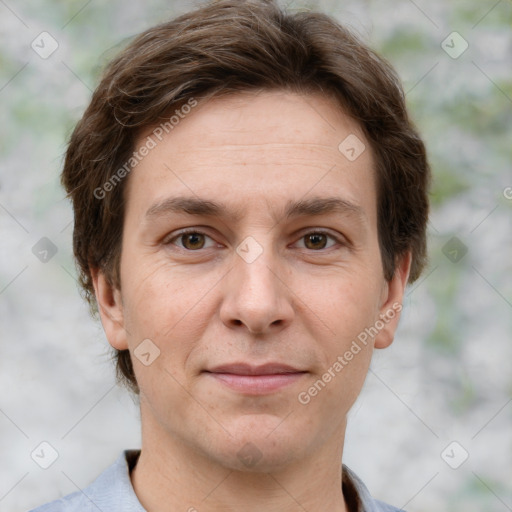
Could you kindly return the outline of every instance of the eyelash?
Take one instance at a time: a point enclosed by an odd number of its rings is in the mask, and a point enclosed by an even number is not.
[[[185,229],[174,235],[172,238],[165,240],[163,245],[173,245],[173,241],[180,239],[183,236],[189,234],[196,234],[203,235],[211,239],[209,235],[203,231],[196,229]],[[299,238],[302,239],[308,235],[316,234],[325,235],[330,238],[336,242],[340,245],[344,246],[348,245],[344,241],[328,232],[319,230],[313,230],[306,233]],[[180,249],[191,253],[195,252],[199,252],[205,248],[195,250],[185,249],[187,248],[177,246]],[[317,250],[311,250],[311,252],[322,252],[332,248],[333,246]]]

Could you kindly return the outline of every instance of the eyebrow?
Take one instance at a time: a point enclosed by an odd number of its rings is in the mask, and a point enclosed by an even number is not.
[[[165,199],[154,204],[147,210],[145,216],[146,220],[150,220],[175,213],[201,216],[225,218],[235,220],[242,218],[244,210],[240,208],[230,210],[224,203],[192,196],[178,196]],[[334,213],[354,217],[360,221],[366,221],[366,215],[362,207],[347,200],[337,197],[314,197],[295,201],[288,201],[281,217],[289,219],[304,216],[318,216]],[[273,213],[274,220],[278,221],[278,215]]]

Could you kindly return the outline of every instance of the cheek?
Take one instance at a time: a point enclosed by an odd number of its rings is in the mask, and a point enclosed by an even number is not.
[[[356,335],[366,327],[373,324],[378,316],[381,291],[377,279],[362,271],[358,272],[353,269],[343,269],[337,273],[301,284],[296,293],[301,298],[305,308],[310,310],[310,314],[316,315],[324,324],[329,333],[336,339],[345,340]]]
[[[132,353],[143,339],[149,339],[156,344],[160,351],[158,366],[165,365],[169,370],[182,368],[188,356],[201,336],[209,321],[212,313],[211,295],[207,294],[219,279],[206,273],[200,276],[194,274],[189,270],[185,270],[161,261],[138,266],[127,261],[123,291],[124,319],[130,342]]]
[[[321,366],[308,388],[303,390],[314,404],[311,410],[318,409],[319,416],[328,415],[335,424],[341,422],[359,395],[367,374],[373,351],[373,339],[364,331],[374,323],[377,312],[375,305],[376,301],[374,293],[361,293],[358,288],[355,292],[348,287],[341,290],[331,290],[327,298],[323,295],[319,295],[318,311],[322,311],[322,320],[329,326],[328,335],[323,338],[321,349]]]
[[[320,318],[324,327],[325,336],[316,339],[323,339],[321,348],[321,367],[319,371],[320,381],[317,387],[321,387],[326,399],[317,403],[321,407],[338,407],[343,404],[340,414],[346,412],[358,395],[366,377],[373,351],[373,340],[365,330],[373,325],[378,316],[379,291],[376,280],[369,278],[362,273],[349,273],[318,286],[315,291],[310,287],[308,309]]]
[[[191,310],[205,292],[201,293],[204,284],[193,278],[190,273],[183,272],[163,261],[152,261],[147,257],[139,266],[136,262],[126,262],[123,291],[125,298],[125,318],[133,330],[144,329],[147,335],[161,335],[163,330],[170,330]]]

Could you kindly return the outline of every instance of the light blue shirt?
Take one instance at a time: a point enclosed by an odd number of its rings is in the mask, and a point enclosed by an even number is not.
[[[141,450],[124,450],[116,461],[109,467],[89,486],[82,491],[75,492],[55,501],[34,509],[29,512],[147,512],[140,503],[134,491],[130,478],[130,471],[136,463]],[[365,485],[347,466],[343,465],[343,491],[348,507],[351,503],[360,502],[351,508],[349,512],[405,512],[375,499],[373,499]]]

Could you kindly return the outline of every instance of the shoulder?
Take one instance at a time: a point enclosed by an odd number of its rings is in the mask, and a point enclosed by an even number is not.
[[[137,499],[130,481],[129,470],[131,465],[136,459],[141,451],[135,450],[124,450],[115,462],[98,476],[94,482],[83,490],[78,491],[36,508],[29,512],[97,512],[101,510],[112,512],[145,512]]]
[[[400,509],[383,502],[379,500],[374,500],[375,506],[376,506],[375,510],[379,512],[406,512],[402,509]]]
[[[362,480],[349,468],[345,465],[343,465],[343,491],[348,507],[355,512],[405,512],[404,510],[392,506],[379,500],[374,499],[371,495],[368,489]]]
[[[97,508],[95,508],[91,501],[87,499],[83,492],[77,491],[62,498],[51,502],[31,510],[30,512],[77,512],[81,511],[86,512],[93,511],[97,512]]]

